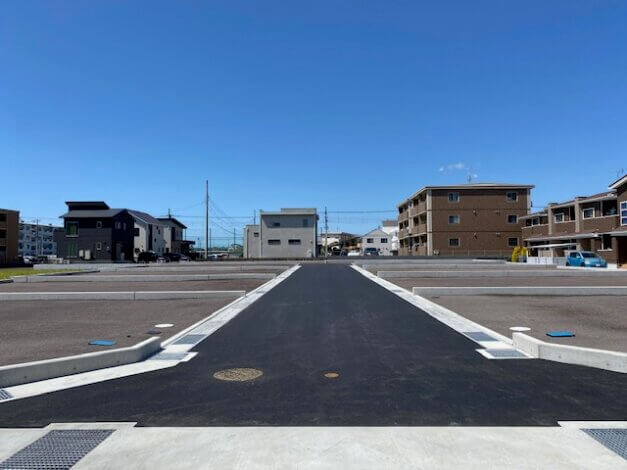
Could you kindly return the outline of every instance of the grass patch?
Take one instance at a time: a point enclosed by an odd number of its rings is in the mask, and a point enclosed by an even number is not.
[[[75,269],[55,269],[37,270],[33,268],[24,267],[26,268],[0,268],[0,280],[4,279],[8,279],[13,276],[44,274],[57,273],[61,272],[76,271]]]

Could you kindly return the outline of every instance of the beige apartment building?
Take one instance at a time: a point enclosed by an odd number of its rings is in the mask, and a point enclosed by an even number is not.
[[[570,250],[595,251],[611,264],[627,264],[627,174],[612,183],[607,191],[589,196],[581,196],[565,202],[548,204],[545,210],[526,215],[522,219],[524,223],[522,234],[524,244],[528,249],[531,257],[561,258]]]
[[[522,223],[520,218],[529,213],[531,205],[530,193],[534,186],[528,185],[485,183],[473,183],[447,186],[426,186],[398,205],[399,243],[399,255],[404,256],[455,256],[509,256],[515,246],[522,245],[521,234]]]
[[[0,265],[7,264],[17,263],[19,259],[18,255],[19,223],[19,212],[6,209],[0,209]]]

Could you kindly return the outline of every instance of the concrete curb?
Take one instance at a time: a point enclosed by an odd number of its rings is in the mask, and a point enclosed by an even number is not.
[[[13,276],[11,278],[12,281],[17,283],[40,282],[45,282],[43,281],[36,281],[39,279],[56,279],[58,278],[63,279],[65,275],[70,280],[75,280],[79,278],[79,275],[92,273],[96,273],[100,272],[99,270],[81,271],[74,271],[62,272],[46,274],[29,275]]]
[[[181,299],[234,298],[244,296],[246,291],[228,291],[159,291],[115,292],[32,292],[0,293],[0,300],[13,301],[58,300],[125,300],[129,301],[138,300],[158,300]]]
[[[152,337],[133,346],[109,350],[51,359],[10,365],[0,367],[0,387],[7,387],[90,371],[98,369],[102,369],[141,361],[161,350],[160,338]]]
[[[598,368],[623,373],[627,373],[627,353],[567,345],[562,345],[546,342],[532,337],[523,333],[515,332],[512,336],[513,343],[515,347],[536,358],[558,362]]]
[[[20,280],[15,279],[15,282],[40,283],[45,282],[125,282],[167,282],[190,281],[224,280],[257,279],[271,279],[277,276],[273,273],[241,273],[206,274],[157,274],[153,275],[147,274],[117,275],[108,275],[59,276],[44,275],[30,276],[25,276]]]
[[[392,271],[415,270],[433,270],[437,269],[442,270],[455,269],[486,270],[509,269],[509,267],[503,264],[485,264],[487,265],[466,263],[462,264],[447,264],[425,263],[410,263],[412,264],[401,263],[397,264],[393,263],[367,263],[358,266],[364,269],[369,270],[388,270]],[[523,271],[526,268],[522,268]],[[527,267],[526,269],[531,269]]]
[[[516,296],[596,296],[602,295],[627,296],[627,286],[606,286],[574,287],[570,286],[562,287],[549,287],[543,286],[541,287],[413,287],[412,292],[414,295],[427,296],[447,296],[499,295]]]
[[[588,273],[579,271],[549,270],[531,270],[527,269],[521,270],[514,270],[509,269],[505,270],[470,270],[448,271],[378,271],[377,276],[388,279],[393,278],[472,278],[509,277],[577,277],[589,275]],[[609,271],[607,275],[615,278],[616,272]],[[618,273],[618,275],[626,275],[623,273]],[[595,274],[600,277],[603,274]]]

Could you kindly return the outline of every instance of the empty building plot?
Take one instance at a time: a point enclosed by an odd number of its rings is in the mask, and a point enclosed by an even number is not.
[[[111,349],[134,345],[155,335],[164,340],[208,316],[213,312],[230,303],[233,299],[204,299],[200,300],[120,301],[30,301],[24,302],[0,301],[0,365],[6,365]],[[89,345],[89,340],[114,340],[114,345],[107,347]]]

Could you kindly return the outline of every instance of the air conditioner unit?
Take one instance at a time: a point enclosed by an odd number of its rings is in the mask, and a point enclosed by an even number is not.
[[[89,250],[85,250],[84,253],[84,259],[89,260],[91,259],[91,251]]]
[[[85,257],[84,256],[84,250],[79,250],[78,255],[81,258]]]

